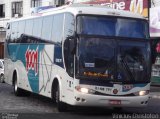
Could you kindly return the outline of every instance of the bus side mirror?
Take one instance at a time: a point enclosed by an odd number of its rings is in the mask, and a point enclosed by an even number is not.
[[[73,36],[68,37],[66,40],[68,40],[69,44],[69,50],[72,55],[76,54],[76,48],[77,44],[76,46],[77,42],[76,44],[76,38]]]

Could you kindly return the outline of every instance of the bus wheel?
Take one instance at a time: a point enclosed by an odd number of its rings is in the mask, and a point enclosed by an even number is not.
[[[57,104],[58,111],[61,112],[65,112],[67,109],[67,104],[63,102],[60,101],[60,89],[58,83],[56,86],[56,90],[54,91],[55,95],[55,99]]]
[[[14,94],[17,96],[21,96],[22,92],[21,94],[21,90],[22,89],[18,88],[17,77],[17,75],[15,74],[13,78],[14,80],[14,85],[13,83],[14,87]]]
[[[14,94],[17,96],[30,96],[31,94],[31,92],[24,90],[20,88],[18,88],[17,75],[15,74],[13,78],[14,78],[14,85],[13,83],[14,87]]]
[[[14,88],[14,94],[17,96],[22,96],[23,92],[22,89],[18,88],[17,75],[18,74],[14,74],[13,80],[15,81],[13,82]]]

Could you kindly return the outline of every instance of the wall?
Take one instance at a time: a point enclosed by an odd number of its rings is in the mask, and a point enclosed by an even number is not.
[[[160,0],[151,0],[151,7],[155,7],[160,6]]]

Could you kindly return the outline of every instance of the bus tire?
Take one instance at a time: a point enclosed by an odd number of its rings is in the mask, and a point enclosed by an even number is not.
[[[13,78],[14,92],[15,96],[30,96],[31,94],[31,92],[24,90],[18,87],[17,76],[16,72],[13,77]]]
[[[55,89],[57,89],[53,92],[55,93],[55,98],[57,105],[58,110],[59,112],[63,112],[67,111],[67,104],[61,101],[60,100],[60,89],[58,84],[57,84]]]
[[[15,72],[13,78],[14,92],[15,96],[22,96],[22,89],[18,88],[17,75]]]

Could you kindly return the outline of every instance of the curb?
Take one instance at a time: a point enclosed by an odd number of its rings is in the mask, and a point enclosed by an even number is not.
[[[150,98],[159,99],[160,99],[160,92],[152,92],[154,93],[150,93]]]
[[[154,96],[151,96],[151,98],[156,99],[160,99],[160,96],[156,95],[152,95]]]

